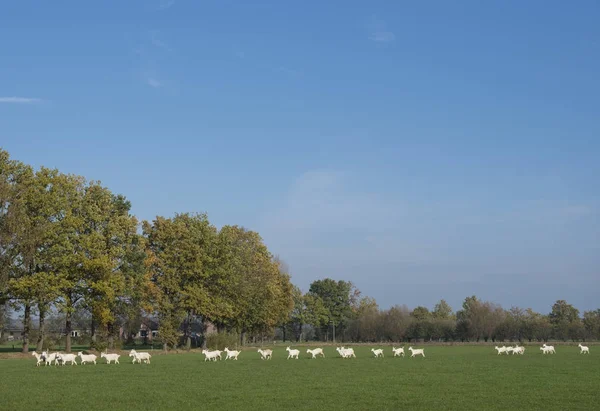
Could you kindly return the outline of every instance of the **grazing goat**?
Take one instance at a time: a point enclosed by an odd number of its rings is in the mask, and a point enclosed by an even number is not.
[[[150,364],[150,360],[151,356],[148,352],[138,352],[133,349],[129,352],[129,356],[134,358],[133,359],[132,364],[135,364],[136,361],[140,363],[141,365],[143,359],[147,364]]]
[[[313,359],[314,359],[318,356],[316,355],[322,355],[320,356],[325,357],[324,353],[322,348],[317,348],[312,350],[308,349],[307,350],[306,352],[311,354]]]
[[[93,362],[96,366],[96,362],[97,356],[93,354],[86,355],[79,351],[77,355],[80,357],[81,361],[81,364],[84,364],[88,362]]]
[[[226,360],[230,358],[232,358],[235,360],[237,360],[239,355],[241,351],[229,350],[226,346],[224,350],[227,353],[226,358]]]
[[[287,359],[294,358],[298,359],[298,358],[300,351],[296,349],[290,349],[289,345],[286,349],[287,352],[288,350],[288,355]]]
[[[36,358],[37,362],[36,361],[36,366],[40,366],[40,364],[44,361],[43,356],[44,355],[39,354],[35,351],[34,351],[30,354]]]
[[[372,348],[371,350],[373,353],[375,357],[376,358],[380,356],[384,358],[383,349],[378,349],[376,350]]]
[[[495,346],[495,348],[497,351],[497,355],[499,355],[505,352],[506,352],[506,347],[504,346],[501,347]]]
[[[260,349],[258,349],[258,351],[261,355],[261,359],[263,360],[267,359],[271,359],[273,351],[269,349],[264,350]]]
[[[101,353],[101,358],[105,358],[107,362],[107,364],[110,364],[112,360],[113,362],[114,360],[115,364],[119,364],[119,360],[120,354],[115,354]]]
[[[411,347],[409,347],[408,350],[412,352],[411,358],[417,355],[421,355],[425,358],[424,349],[414,349]]]
[[[587,346],[583,346],[579,343],[578,347],[580,348],[580,354],[586,353],[589,354],[589,347]]]
[[[213,351],[209,351],[205,349],[203,349],[201,353],[205,355],[205,361],[210,360],[216,361],[218,356],[219,360],[222,352],[218,350]]]
[[[63,366],[66,365],[67,362],[71,362],[71,365],[79,365],[76,361],[77,355],[73,354],[68,354],[58,353],[56,356],[56,361],[61,361]]]
[[[400,356],[404,357],[405,354],[404,347],[396,348],[392,347],[392,352],[393,350],[394,357],[402,355]]]

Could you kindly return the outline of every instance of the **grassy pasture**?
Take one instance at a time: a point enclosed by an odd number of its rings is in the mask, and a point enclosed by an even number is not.
[[[542,355],[537,346],[528,347],[524,356],[497,355],[492,346],[425,346],[426,358],[392,358],[391,347],[385,347],[385,358],[375,359],[370,351],[371,346],[359,346],[355,348],[358,359],[340,359],[333,347],[325,347],[326,358],[310,359],[304,346],[299,360],[287,360],[285,348],[276,347],[272,361],[262,361],[255,350],[242,352],[238,361],[205,362],[199,351],[184,354],[154,355],[151,364],[132,365],[127,354],[121,357],[121,365],[88,365],[36,368],[34,357],[0,360],[0,409],[15,410],[59,409],[112,410],[186,409],[253,410],[287,409],[294,410],[396,410],[401,409],[472,410],[586,410],[597,409],[600,402],[600,351],[592,347],[590,355],[580,355],[577,347],[558,346],[556,355]]]

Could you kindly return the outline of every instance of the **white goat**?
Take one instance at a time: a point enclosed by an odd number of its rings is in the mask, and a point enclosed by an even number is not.
[[[229,350],[227,347],[223,350],[228,354],[226,356],[226,360],[230,358],[232,358],[235,360],[237,360],[239,355],[241,351]]]
[[[71,365],[79,365],[76,361],[77,355],[73,354],[68,354],[58,353],[56,356],[56,361],[61,361],[63,366],[66,365],[67,362],[71,362]]]
[[[513,352],[513,355],[518,354],[523,355],[525,350],[525,347],[521,346],[515,346],[512,352]]]
[[[373,353],[375,357],[376,358],[380,356],[384,358],[383,349],[378,349],[376,350],[372,348],[371,350]]]
[[[267,359],[271,359],[273,351],[269,349],[264,350],[260,349],[258,349],[258,351],[261,355],[261,359],[263,360]]]
[[[96,365],[97,356],[93,354],[90,354],[86,355],[79,351],[77,355],[80,357],[81,361],[81,364],[84,364],[89,362],[91,363],[92,362]]]
[[[506,352],[506,347],[504,346],[501,347],[495,346],[495,348],[497,351],[497,355],[499,355]]]
[[[55,365],[58,365],[59,359],[58,361],[57,357],[59,353],[54,353],[48,354],[46,351],[42,352],[42,353],[41,357],[45,364],[45,366],[52,365],[52,362],[55,362]]]
[[[44,360],[43,361],[43,356],[35,351],[34,351],[30,354],[36,358],[37,362],[36,361],[36,366],[40,366],[40,365]]]
[[[322,348],[317,348],[312,350],[308,348],[306,352],[311,354],[313,359],[317,357],[317,355],[322,355],[320,356],[325,357],[324,353]]]
[[[578,346],[580,349],[580,354],[586,353],[589,354],[589,347],[587,346],[582,346],[580,342]]]
[[[352,357],[356,358],[353,348],[349,348],[339,347],[336,349],[342,358],[348,358]]]
[[[105,358],[107,362],[107,364],[109,364],[114,361],[116,363],[114,364],[119,364],[119,360],[120,354],[115,354],[101,353],[101,358]]]
[[[394,357],[402,355],[400,356],[404,357],[405,354],[404,347],[396,348],[392,347],[392,352],[393,350]]]
[[[220,359],[221,351],[217,350],[213,351],[209,351],[205,349],[203,349],[201,353],[205,355],[205,361],[209,360],[214,361],[216,361],[218,356]]]
[[[343,347],[336,347],[336,351],[339,353],[341,357],[346,358],[347,358],[347,353]]]
[[[547,352],[553,353],[551,354],[555,354],[555,350],[554,346],[549,346],[544,343],[543,346],[544,347],[549,351]]]
[[[142,363],[142,360],[146,362],[148,364],[150,364],[150,360],[151,356],[148,352],[138,352],[133,349],[129,352],[129,356],[134,358],[133,359],[132,364],[136,362]]]
[[[408,350],[411,351],[412,354],[411,357],[415,357],[417,355],[421,355],[425,358],[424,349],[414,349],[411,347],[409,347]]]
[[[505,351],[506,355],[509,355],[509,353],[513,352],[514,348],[512,346],[508,346]]]
[[[300,351],[296,349],[290,349],[289,345],[286,349],[287,352],[288,350],[288,355],[287,359],[294,358],[298,359],[298,358]]]

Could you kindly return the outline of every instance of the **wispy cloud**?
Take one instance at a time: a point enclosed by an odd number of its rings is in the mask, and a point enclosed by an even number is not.
[[[173,51],[168,43],[162,38],[161,33],[157,30],[152,30],[144,33],[142,42],[134,47],[132,50],[139,62],[139,77],[143,83],[153,88],[170,88],[169,86],[173,84],[167,73],[166,74],[161,69],[159,61],[169,53]]]
[[[370,21],[367,26],[369,33],[368,37],[370,40],[380,44],[384,44],[394,42],[396,37],[394,33],[388,29],[386,23],[376,17],[372,17]]]
[[[14,97],[0,97],[0,103],[24,104],[29,104],[38,103],[42,101],[42,100],[38,98],[34,98],[20,97],[12,96]]]
[[[147,76],[146,81],[148,85],[154,88],[158,88],[162,86],[162,83],[158,80],[155,78],[151,76]]]
[[[290,76],[297,77],[302,75],[302,72],[298,70],[291,68],[283,66],[279,66],[272,68],[275,72],[284,74]]]
[[[158,31],[152,31],[151,34],[151,42],[155,47],[164,49],[168,51],[172,51],[172,50],[166,41],[162,40],[159,36],[159,35]]]
[[[163,1],[161,4],[160,2],[159,6],[155,9],[159,11],[163,10],[166,10],[170,8],[175,5],[175,0],[169,0],[167,1]]]
[[[376,42],[383,43],[393,42],[395,40],[395,36],[394,33],[387,31],[376,31],[378,32],[373,32],[369,37],[371,40]]]
[[[561,211],[564,215],[571,216],[583,216],[591,214],[593,212],[592,208],[589,207],[585,205],[570,205],[562,208]]]

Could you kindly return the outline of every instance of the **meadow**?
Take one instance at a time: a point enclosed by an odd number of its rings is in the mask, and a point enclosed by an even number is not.
[[[591,346],[591,355],[580,355],[576,346],[558,346],[556,355],[542,355],[537,346],[528,346],[525,355],[497,355],[492,346],[424,346],[426,358],[392,357],[391,347],[385,347],[385,358],[374,358],[369,349],[374,346],[355,346],[357,359],[341,359],[332,346],[325,347],[326,358],[310,359],[305,347],[301,347],[300,360],[288,359],[285,347],[275,347],[273,360],[263,361],[255,349],[242,352],[238,361],[205,362],[201,351],[163,355],[155,351],[150,364],[132,364],[125,352],[120,365],[106,365],[103,360],[96,365],[35,367],[35,358],[0,359],[0,408],[14,410],[55,409],[115,410],[182,409],[195,406],[199,409],[290,410],[396,410],[400,409],[493,410],[519,409],[536,410],[584,410],[597,409],[600,399],[600,351]]]

